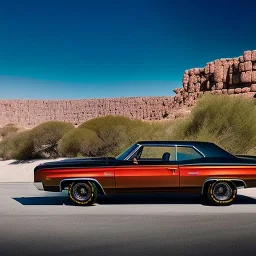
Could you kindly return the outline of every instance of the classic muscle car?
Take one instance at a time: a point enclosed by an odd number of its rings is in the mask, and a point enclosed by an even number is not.
[[[230,205],[236,197],[237,189],[242,188],[256,187],[256,157],[250,156],[235,156],[229,153],[212,143],[187,141],[141,141],[134,144],[121,154],[115,158],[114,157],[69,159],[41,164],[34,169],[34,184],[39,190],[60,192],[67,189],[70,199],[77,204],[82,205],[92,205],[96,200],[98,195],[104,195],[120,193],[187,193],[200,194],[205,198],[215,205]]]

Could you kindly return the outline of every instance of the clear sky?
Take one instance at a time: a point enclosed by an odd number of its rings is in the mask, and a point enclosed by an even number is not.
[[[216,1],[135,0],[8,0],[2,0],[0,7],[0,98],[46,99],[91,98],[134,96],[159,96],[172,95],[174,87],[180,87],[183,73],[185,69],[205,66],[206,62],[223,57],[235,57],[241,55],[244,50],[256,49],[256,26],[255,19],[256,1]]]

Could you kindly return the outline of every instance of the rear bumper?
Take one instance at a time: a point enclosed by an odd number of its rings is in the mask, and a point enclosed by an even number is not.
[[[35,187],[39,190],[44,190],[43,183],[41,182],[35,182],[33,183]]]

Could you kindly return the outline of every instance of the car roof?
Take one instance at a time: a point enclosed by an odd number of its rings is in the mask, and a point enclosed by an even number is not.
[[[188,146],[193,147],[193,146],[197,149],[202,153],[203,153],[205,157],[226,157],[231,158],[229,157],[234,157],[233,155],[221,148],[215,144],[210,142],[190,141],[140,141],[136,143],[142,145],[153,145],[157,146],[161,145]]]
[[[210,144],[215,145],[214,143],[208,142],[192,141],[140,141],[136,143],[141,144],[147,145],[154,144],[161,144],[165,145],[165,144],[182,145],[192,145],[190,146],[197,145],[208,145]]]

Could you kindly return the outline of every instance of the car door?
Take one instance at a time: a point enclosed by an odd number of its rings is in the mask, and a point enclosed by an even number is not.
[[[175,147],[167,147],[167,146],[155,149],[151,146],[151,148],[145,147],[143,148],[138,160],[136,164],[133,160],[128,160],[120,161],[115,168],[115,172],[116,192],[124,192],[155,191],[165,191],[170,189],[179,187],[179,168],[175,159]],[[169,160],[164,162],[163,155],[167,153],[171,154]]]

